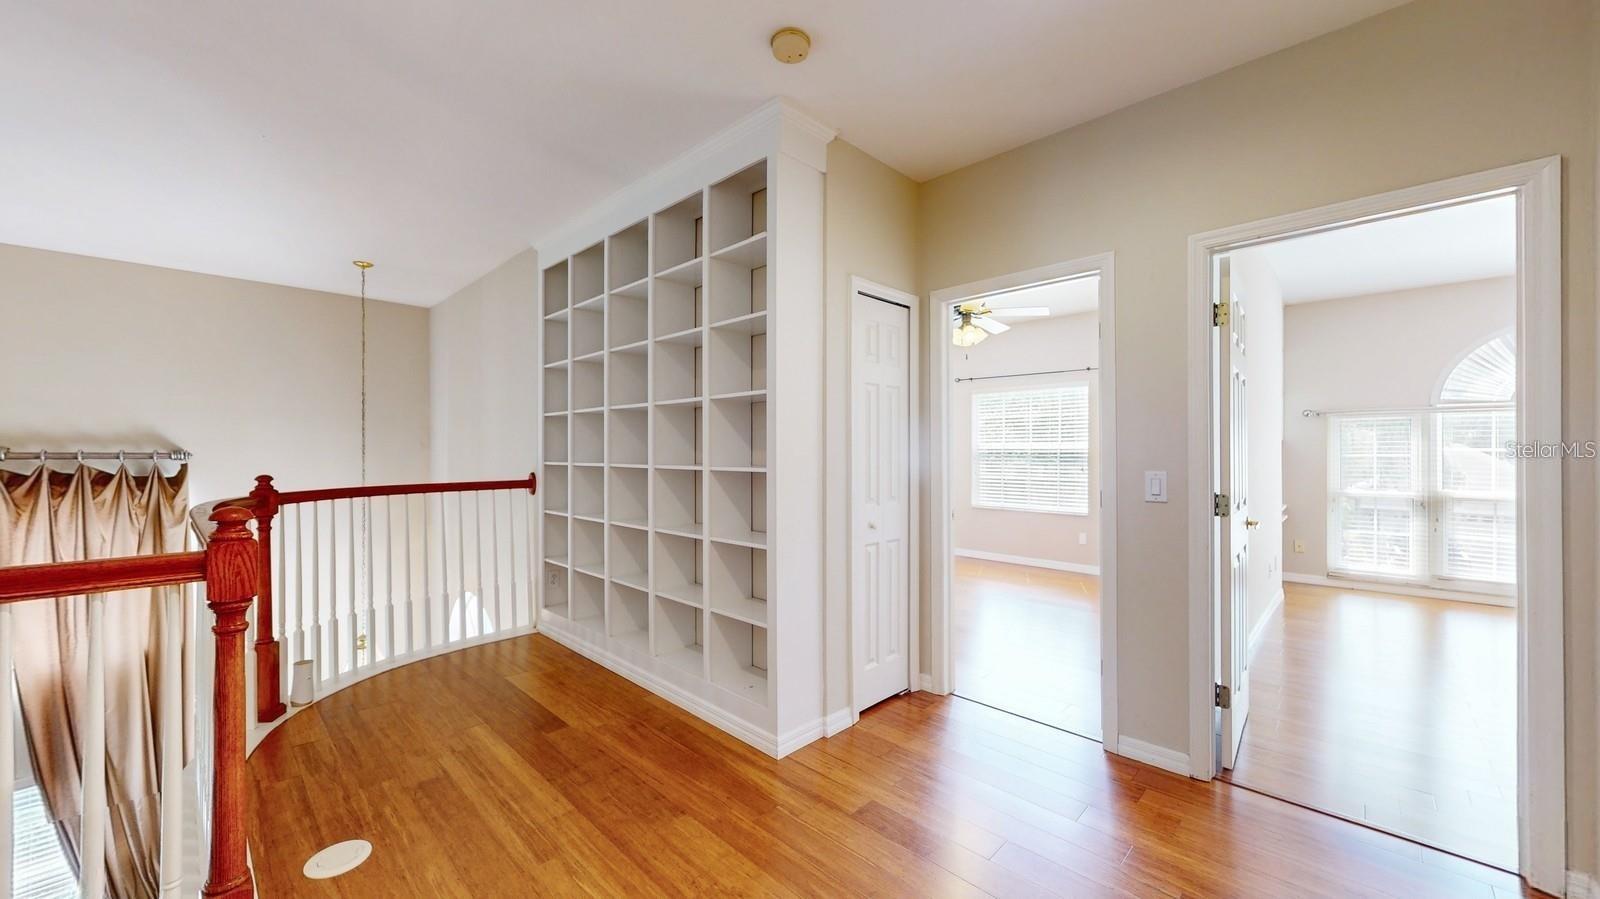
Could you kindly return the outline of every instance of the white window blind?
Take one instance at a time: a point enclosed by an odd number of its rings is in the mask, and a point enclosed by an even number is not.
[[[975,394],[973,398],[973,471],[972,498],[973,506],[1083,515],[1088,513],[1089,455],[1088,384],[1075,384],[1049,388]]]
[[[1437,573],[1444,577],[1487,582],[1514,583],[1516,559],[1515,474],[1506,446],[1514,437],[1515,419],[1512,410],[1443,411],[1435,413],[1441,554]]]
[[[1409,415],[1362,415],[1331,418],[1330,488],[1332,501],[1330,537],[1330,566],[1335,570],[1408,577],[1420,572],[1425,549],[1424,507],[1417,419]]]

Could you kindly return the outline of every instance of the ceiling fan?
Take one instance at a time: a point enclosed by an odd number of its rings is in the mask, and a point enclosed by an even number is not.
[[[963,302],[954,307],[952,343],[960,347],[970,347],[979,343],[991,334],[998,334],[1009,330],[1009,325],[995,319],[1002,317],[1011,318],[1044,317],[1050,314],[1048,307],[1021,307],[992,309],[982,300]]]

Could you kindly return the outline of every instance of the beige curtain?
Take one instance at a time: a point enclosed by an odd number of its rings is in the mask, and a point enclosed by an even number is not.
[[[108,814],[106,865],[109,896],[121,899],[157,896],[159,887],[160,804],[160,681],[170,592],[145,589],[105,595],[106,751]],[[83,560],[181,551],[186,547],[187,467],[168,478],[157,469],[147,477],[135,477],[124,467],[112,474],[82,465],[70,473],[48,471],[44,466],[28,475],[0,473],[0,565]],[[87,598],[80,596],[22,603],[15,607],[15,673],[28,743],[42,790],[75,870],[82,870],[79,848],[83,711],[87,700]],[[183,759],[188,763],[192,741],[192,668],[189,647],[183,647]],[[190,616],[187,603],[178,603],[181,615]]]

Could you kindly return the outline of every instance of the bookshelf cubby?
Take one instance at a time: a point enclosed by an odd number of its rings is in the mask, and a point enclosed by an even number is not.
[[[689,179],[709,166],[664,170],[660,182],[579,221],[605,224],[600,234],[579,223],[541,247],[542,413],[544,420],[544,578],[541,629],[559,641],[617,670],[778,756],[821,733],[822,679],[820,500],[822,330],[822,179],[817,148],[799,154],[771,149],[816,138],[817,131],[790,130],[750,139],[748,156],[698,184]],[[768,525],[785,535],[792,554],[769,557]]]

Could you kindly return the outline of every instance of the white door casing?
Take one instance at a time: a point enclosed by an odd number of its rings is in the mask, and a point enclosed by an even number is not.
[[[1219,643],[1220,768],[1231,769],[1237,757],[1249,709],[1248,634],[1249,532],[1255,525],[1249,517],[1248,446],[1248,394],[1247,315],[1245,305],[1232,293],[1230,262],[1225,256],[1217,260],[1216,301],[1223,312],[1217,330],[1219,438],[1218,492],[1224,498],[1219,507],[1228,514],[1219,521],[1220,564]]]
[[[910,602],[910,311],[904,306],[856,292],[852,295],[851,475],[853,706],[857,712],[910,688],[908,629]]]

